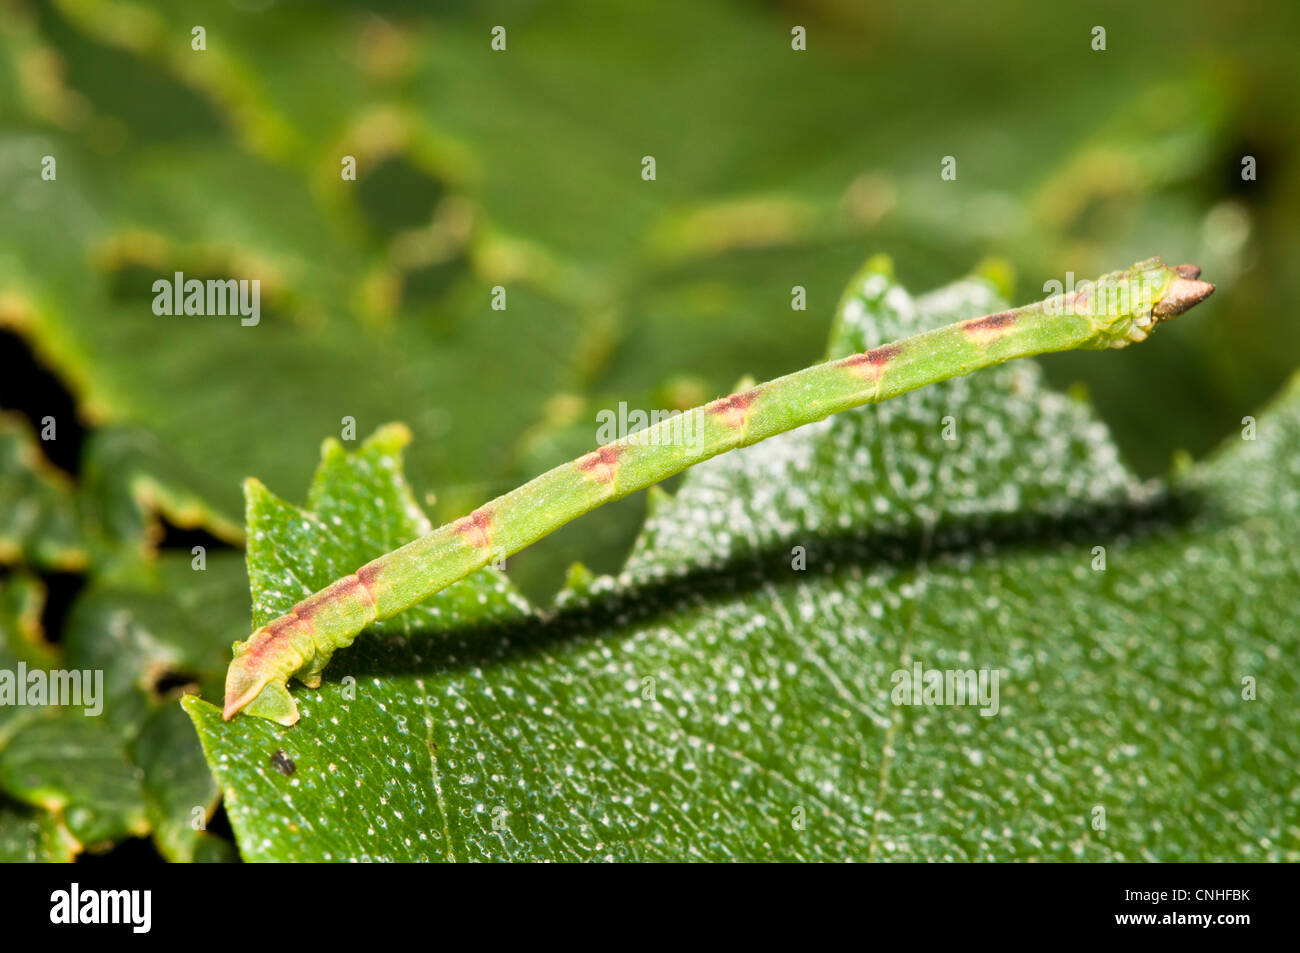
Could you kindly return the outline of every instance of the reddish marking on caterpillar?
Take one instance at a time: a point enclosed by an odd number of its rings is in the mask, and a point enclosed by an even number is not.
[[[746,392],[731,395],[715,401],[707,406],[707,413],[720,417],[726,426],[742,430],[750,410],[760,393],[760,389],[753,389]]]
[[[314,594],[296,605],[292,613],[304,621],[310,621],[315,614],[319,606],[337,599],[346,599],[359,591],[363,593],[366,600],[374,607],[375,603],[368,587],[356,573],[340,579],[330,586]]]
[[[626,448],[619,446],[609,445],[600,448],[580,458],[578,462],[578,467],[585,477],[601,483],[613,483],[617,471],[619,458]]]
[[[377,608],[377,604],[375,600],[374,593],[375,584],[382,567],[376,566],[373,562],[358,569],[355,575],[369,597],[371,604]]]
[[[1017,318],[1016,311],[1004,311],[969,320],[961,323],[960,327],[978,346],[987,346],[1002,337],[1010,326],[1014,324]]]
[[[492,521],[492,514],[486,509],[474,510],[469,516],[456,521],[453,526],[454,532],[458,535],[465,535],[471,544],[477,548],[491,548],[490,526]]]
[[[841,361],[841,366],[847,367],[865,378],[869,378],[878,383],[883,369],[902,352],[903,348],[900,343],[890,343],[846,358]]]
[[[277,657],[282,651],[282,644],[291,643],[297,629],[304,629],[306,635],[310,636],[312,626],[310,614],[300,615],[297,608],[275,619],[263,626],[261,631],[265,632],[265,638],[260,639],[256,638],[257,632],[249,641],[246,655],[251,663],[269,657]]]

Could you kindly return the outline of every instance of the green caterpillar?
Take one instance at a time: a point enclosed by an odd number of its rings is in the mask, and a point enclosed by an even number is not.
[[[488,564],[494,557],[511,555],[593,508],[646,488],[704,460],[861,405],[883,401],[921,387],[1020,357],[1070,349],[1120,347],[1145,339],[1155,325],[1192,307],[1215,290],[1191,264],[1169,268],[1156,257],[1038,303],[960,322],[796,372],[719,399],[594,450],[369,563],[314,594],[237,645],[227,675],[223,717],[228,720],[241,711],[289,726],[300,717],[286,682],[294,676],[314,689],[334,651],[348,646],[371,623],[398,614]]]

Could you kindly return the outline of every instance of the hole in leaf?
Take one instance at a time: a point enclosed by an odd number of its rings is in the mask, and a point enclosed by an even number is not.
[[[179,690],[199,684],[200,677],[197,673],[185,670],[176,670],[164,669],[154,676],[151,690],[157,700],[163,700]]]
[[[1234,142],[1226,151],[1220,161],[1209,167],[1218,170],[1225,170],[1222,179],[1214,183],[1222,194],[1251,203],[1261,203],[1268,196],[1277,177],[1267,172],[1286,167],[1285,150],[1274,143],[1253,135],[1245,135]],[[1256,179],[1252,180],[1242,179],[1243,159],[1248,156],[1254,157]]]
[[[41,625],[44,638],[49,643],[56,644],[61,642],[66,619],[70,609],[80,591],[85,587],[87,580],[84,575],[73,573],[47,573],[39,576],[47,592],[41,615]]]
[[[35,8],[39,17],[41,34],[54,45],[61,55],[61,65],[67,84],[88,99],[97,115],[100,143],[108,147],[119,145],[121,133],[114,133],[104,119],[108,118],[132,137],[155,141],[174,141],[178,139],[219,136],[225,131],[225,123],[206,98],[187,87],[161,68],[133,54],[99,42],[68,24],[51,4],[38,4]]]
[[[156,547],[160,550],[177,550],[190,553],[195,546],[202,546],[209,555],[216,551],[236,549],[235,547],[200,528],[179,528],[162,518],[163,535]]]
[[[369,173],[361,175],[358,182],[357,201],[368,223],[377,235],[386,238],[402,230],[426,226],[432,221],[434,210],[447,193],[447,186],[400,156],[391,156],[381,160]]]
[[[425,301],[440,297],[452,288],[456,281],[467,274],[467,260],[462,254],[452,258],[404,273],[403,296],[407,301]]]
[[[0,408],[19,411],[29,419],[39,439],[46,416],[54,419],[55,439],[40,440],[41,450],[51,463],[70,473],[76,474],[85,432],[78,420],[74,398],[56,376],[41,365],[23,337],[11,331],[0,329]]]
[[[224,800],[218,806],[212,817],[208,821],[206,829],[209,834],[233,843],[236,839],[224,806]]]

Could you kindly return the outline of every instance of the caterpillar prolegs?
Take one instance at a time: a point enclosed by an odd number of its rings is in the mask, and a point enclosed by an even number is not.
[[[497,555],[511,555],[595,507],[648,487],[709,458],[847,410],[1017,358],[1070,349],[1120,347],[1145,339],[1155,325],[1194,306],[1215,290],[1193,265],[1170,267],[1155,257],[1034,304],[958,322],[843,358],[819,364],[724,397],[596,449],[367,564],[312,595],[235,646],[225,685],[224,719],[243,712],[292,726],[300,717],[286,683],[291,676],[315,688],[333,652],[346,647],[371,623],[393,616],[485,566]]]

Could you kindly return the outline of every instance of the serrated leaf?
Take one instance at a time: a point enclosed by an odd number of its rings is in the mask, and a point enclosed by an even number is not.
[[[1022,362],[932,387],[722,456],[689,472],[678,495],[657,504],[625,571],[616,579],[583,580],[556,614],[454,631],[422,609],[400,617],[404,639],[367,634],[335,659],[319,692],[296,689],[303,719],[289,730],[246,716],[224,724],[213,705],[186,698],[246,859],[1294,859],[1295,675],[1277,661],[1295,649],[1287,620],[1297,609],[1300,569],[1283,542],[1297,528],[1296,462],[1286,449],[1300,433],[1300,387],[1261,421],[1262,442],[1221,456],[1176,487],[1147,486],[1132,478],[1088,408],[1046,390],[1034,365]],[[250,512],[250,565],[262,620],[376,554],[368,519],[391,519],[391,504],[329,526],[258,493]],[[833,355],[997,308],[990,285],[972,280],[915,300],[881,272],[858,275],[842,308]],[[894,687],[916,666],[999,675],[997,705],[896,705]],[[314,506],[363,500],[400,477],[389,467],[377,478],[369,447],[342,478],[312,489]],[[1251,466],[1251,505],[1244,508],[1229,478],[1244,461]],[[1244,700],[1241,679],[1258,679],[1258,700]],[[1106,570],[1094,571],[1095,546],[1106,547]],[[322,471],[345,473],[329,454]]]
[[[432,529],[401,473],[402,452],[412,438],[406,427],[392,424],[377,431],[351,455],[335,440],[327,440],[322,450],[322,460],[308,494],[308,507],[304,510],[283,502],[255,480],[248,485],[248,562],[253,601],[253,624],[257,627],[287,611],[302,598],[368,561]],[[375,627],[378,632],[406,635],[427,626],[453,628],[522,619],[527,606],[497,571],[486,570],[450,587],[416,609]],[[309,559],[298,558],[305,551]]]

